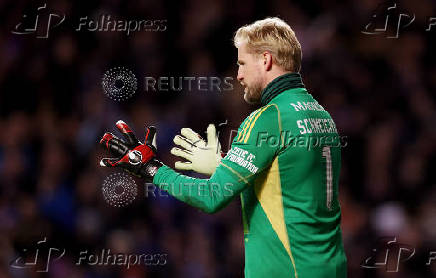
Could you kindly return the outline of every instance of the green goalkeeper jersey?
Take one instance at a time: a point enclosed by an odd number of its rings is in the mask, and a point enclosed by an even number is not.
[[[240,195],[241,199],[244,230],[245,256],[245,278],[266,277],[305,277],[321,278],[346,277],[346,259],[343,247],[340,225],[341,214],[338,198],[338,187],[341,159],[341,142],[334,123],[330,115],[306,90],[298,73],[289,73],[276,78],[263,90],[261,100],[263,106],[252,113],[242,122],[234,139],[230,150],[223,159],[210,179],[198,179],[179,174],[167,166],[160,167],[155,176],[153,182],[180,200],[209,213],[213,213],[228,204],[235,196]]]

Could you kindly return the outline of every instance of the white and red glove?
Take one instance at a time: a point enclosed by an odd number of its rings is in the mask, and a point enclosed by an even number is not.
[[[102,158],[99,165],[106,167],[120,167],[137,176],[144,178],[147,182],[151,182],[158,169],[163,165],[160,161],[156,159],[156,152],[157,152],[155,139],[156,133],[156,128],[152,126],[145,128],[145,142],[141,143],[126,123],[120,120],[115,124],[124,137],[125,141],[119,138],[107,131],[99,142],[116,157],[110,158]]]

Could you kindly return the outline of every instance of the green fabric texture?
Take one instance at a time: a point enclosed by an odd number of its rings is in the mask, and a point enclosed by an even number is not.
[[[230,150],[209,179],[196,179],[178,173],[166,166],[161,167],[155,175],[153,182],[176,198],[207,213],[213,213],[224,207],[236,196],[240,196],[243,216],[245,253],[245,277],[250,278],[273,276],[277,278],[282,277],[291,277],[342,278],[346,277],[346,259],[343,247],[340,225],[341,213],[338,198],[338,187],[341,162],[341,142],[334,123],[328,112],[307,92],[298,73],[291,73],[278,77],[269,84],[262,93],[262,107],[253,112],[242,122],[234,139]]]

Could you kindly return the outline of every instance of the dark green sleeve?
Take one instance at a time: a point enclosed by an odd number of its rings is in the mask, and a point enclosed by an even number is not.
[[[280,140],[280,133],[278,119],[278,112],[275,106],[267,106],[254,111],[240,126],[238,132],[233,141],[231,149],[223,159],[213,175],[208,179],[202,179],[194,178],[178,173],[167,166],[162,166],[157,172],[152,182],[179,200],[208,213],[213,213],[219,210],[225,206],[236,196],[248,186],[252,185],[254,180],[259,173],[270,165],[278,149],[278,144],[267,144],[265,140],[259,140],[266,136],[275,136],[277,140]]]

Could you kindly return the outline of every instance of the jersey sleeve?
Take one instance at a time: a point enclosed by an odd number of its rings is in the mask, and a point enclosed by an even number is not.
[[[227,205],[230,201],[247,187],[252,185],[257,176],[265,169],[269,167],[283,144],[283,140],[281,132],[280,114],[276,105],[272,104],[261,108],[250,114],[239,127],[238,132],[233,141],[230,150],[227,154],[221,161],[214,174],[208,179],[203,179],[193,178],[179,173],[167,166],[163,166],[158,170],[152,182],[179,200],[208,213],[214,213]]]

